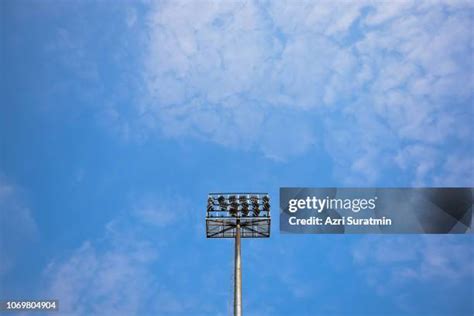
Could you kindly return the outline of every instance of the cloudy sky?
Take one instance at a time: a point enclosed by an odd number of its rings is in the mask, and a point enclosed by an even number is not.
[[[204,218],[208,191],[268,191],[277,206],[279,186],[473,186],[474,7],[470,1],[262,1],[138,1],[5,1],[1,5],[0,199],[0,298],[58,298],[63,315],[119,314],[226,315],[232,310],[232,241],[205,239]],[[287,236],[278,233],[278,210],[275,206],[271,239],[243,241],[243,269],[244,312],[251,315],[472,315],[474,310],[474,246],[472,236]]]

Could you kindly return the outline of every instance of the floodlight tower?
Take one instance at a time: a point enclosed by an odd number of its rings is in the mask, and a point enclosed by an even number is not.
[[[270,201],[268,193],[211,193],[208,195],[206,219],[206,232],[207,238],[235,238],[234,275],[234,315],[238,316],[242,316],[242,288],[241,265],[241,238],[268,238],[270,235]]]

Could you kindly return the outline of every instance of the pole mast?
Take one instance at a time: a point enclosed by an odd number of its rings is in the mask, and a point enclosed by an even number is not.
[[[234,280],[234,316],[242,316],[242,285],[241,262],[241,241],[240,222],[238,221],[236,228],[235,243],[235,247]]]

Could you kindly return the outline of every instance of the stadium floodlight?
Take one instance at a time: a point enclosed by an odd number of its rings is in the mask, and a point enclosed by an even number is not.
[[[241,238],[266,238],[270,237],[270,199],[267,193],[210,193],[208,197],[208,204],[206,218],[206,232],[207,238],[235,238],[234,287],[234,315],[241,316],[242,312],[242,289],[241,266]],[[252,207],[252,212],[250,212],[250,204]]]

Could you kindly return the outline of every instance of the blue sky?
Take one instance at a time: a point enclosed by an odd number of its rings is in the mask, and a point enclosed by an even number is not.
[[[272,238],[243,241],[244,313],[257,315],[472,315],[474,308],[473,238],[469,236],[298,236],[278,234],[278,188],[288,186],[473,186],[473,33],[474,9],[468,1],[404,1],[384,2],[360,0],[351,3],[330,1],[292,2],[185,2],[145,1],[141,2],[1,1],[1,76],[2,98],[0,116],[0,298],[58,298],[63,315],[119,314],[224,315],[231,311],[233,246],[230,240],[205,240],[204,219],[207,193],[218,191],[269,191],[274,204]]]

